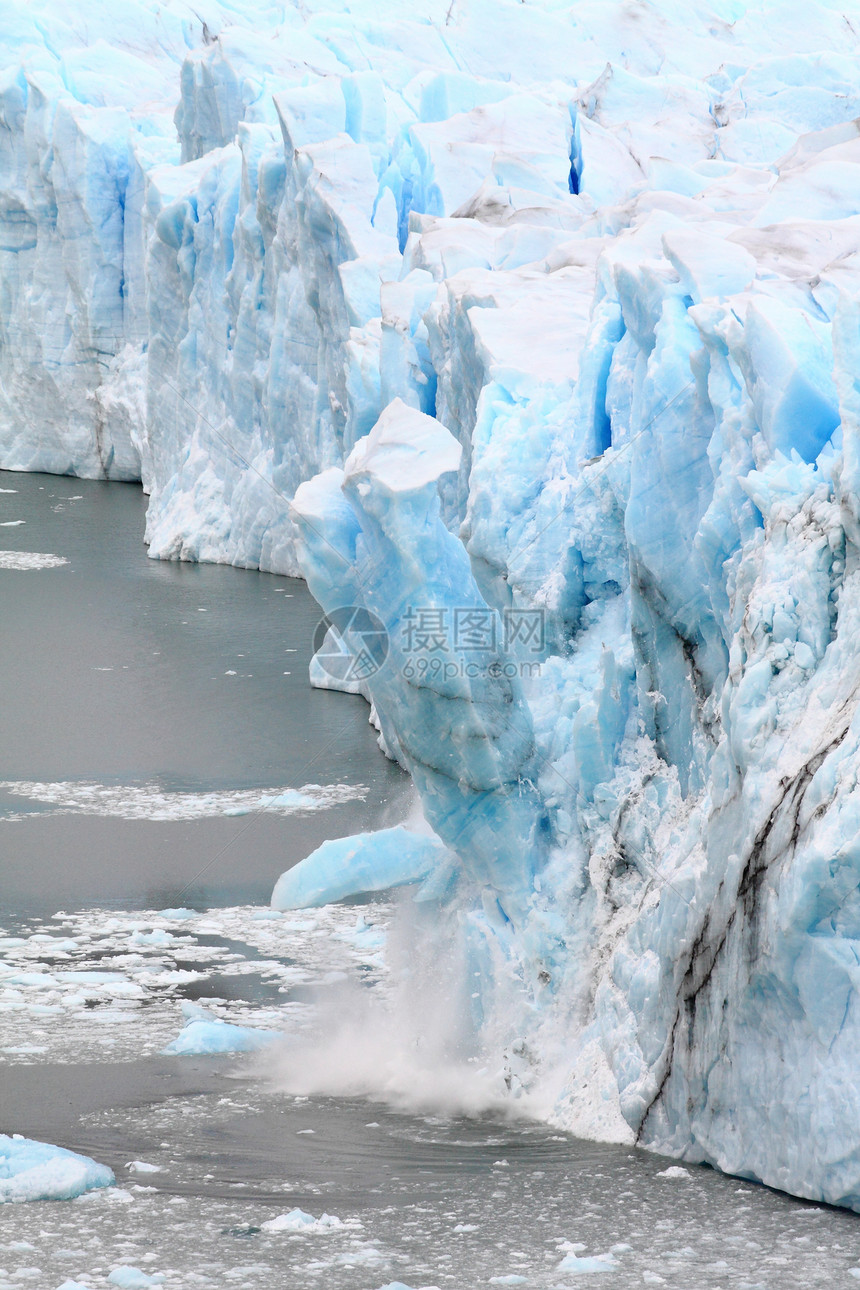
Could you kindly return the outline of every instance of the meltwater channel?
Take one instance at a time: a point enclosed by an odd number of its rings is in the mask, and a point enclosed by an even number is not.
[[[142,543],[144,498],[131,486],[0,471],[0,1128],[84,1152],[114,1169],[118,1185],[74,1200],[0,1206],[0,1289],[53,1290],[69,1283],[98,1290],[121,1265],[164,1287],[248,1287],[257,1290],[376,1290],[380,1287],[577,1286],[582,1276],[617,1287],[663,1285],[691,1290],[851,1286],[860,1278],[857,1216],[798,1201],[703,1168],[682,1168],[637,1150],[579,1141],[494,1103],[461,1115],[445,1071],[386,1102],[384,1088],[348,1096],[356,1027],[336,1029],[356,998],[387,989],[386,938],[408,896],[278,916],[267,908],[275,878],[326,838],[399,822],[413,809],[409,782],[379,751],[362,699],[309,689],[307,669],[319,611],[302,582],[241,569],[151,562]],[[162,1053],[193,1011],[283,1033],[282,1059],[178,1057]],[[304,1067],[303,1037],[315,1020],[331,1025],[332,1081]],[[415,1044],[422,1019],[381,1035],[379,1045]],[[297,1209],[314,1220],[282,1220]]]

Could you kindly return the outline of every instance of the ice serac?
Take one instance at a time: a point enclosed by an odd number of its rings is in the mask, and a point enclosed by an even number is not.
[[[333,470],[298,488],[293,506],[302,537],[302,570],[317,600],[330,612],[352,604],[363,607],[386,629],[388,658],[365,679],[387,744],[410,771],[421,793],[426,817],[444,843],[462,859],[470,875],[493,892],[502,920],[516,916],[542,857],[543,811],[529,783],[533,771],[534,743],[530,711],[515,677],[507,676],[500,655],[471,664],[467,651],[452,649],[428,666],[420,638],[440,631],[448,616],[493,613],[481,596],[462,543],[448,531],[441,517],[437,480],[457,470],[460,446],[439,422],[397,400],[386,409],[369,435],[355,446],[342,471]],[[347,642],[360,656],[363,642],[347,631]]]
[[[209,559],[305,575],[325,610],[359,609],[348,644],[359,667],[347,684],[371,697],[383,748],[411,771],[437,839],[401,846],[391,833],[327,844],[284,879],[285,902],[300,903],[409,880],[446,937],[462,941],[479,1041],[489,1054],[518,1051],[518,1086],[559,1123],[584,1135],[633,1142],[860,1210],[858,756],[860,565],[860,68],[857,19],[836,2],[713,0],[706,4],[481,0],[359,4],[125,0],[74,22],[47,0],[9,7],[0,43],[0,466],[143,480],[152,556]],[[541,620],[539,650],[506,632],[518,614]],[[374,620],[390,647],[382,667],[358,627]],[[319,652],[313,679],[339,685]]]

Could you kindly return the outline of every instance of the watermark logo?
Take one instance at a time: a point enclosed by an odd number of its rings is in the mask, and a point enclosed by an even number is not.
[[[345,606],[325,615],[317,625],[314,633],[313,644],[316,659],[321,668],[334,679],[342,683],[367,680],[377,673],[386,661],[389,651],[389,636],[383,623],[366,608],[354,606]]]
[[[544,655],[546,642],[544,609],[505,609],[501,617],[489,607],[409,607],[402,620],[400,645],[403,655],[444,656],[454,654],[463,656],[465,660],[513,655],[518,658]]]
[[[329,676],[341,683],[369,680],[382,668],[392,650],[401,659],[400,670],[405,679],[422,681],[464,679],[529,677],[538,676],[546,642],[544,609],[507,609],[500,615],[486,606],[408,606],[391,641],[383,623],[367,609],[348,605],[325,616],[317,626],[313,640],[317,663]]]
[[[503,649],[505,653],[516,652],[538,655],[542,655],[546,647],[545,616],[543,608],[525,609],[517,609],[509,608],[504,611],[503,618],[504,637],[503,642]]]

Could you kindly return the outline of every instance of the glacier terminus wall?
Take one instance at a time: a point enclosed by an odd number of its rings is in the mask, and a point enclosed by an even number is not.
[[[226,562],[305,577],[326,612],[354,606],[351,645],[361,654],[362,621],[376,623],[388,642],[385,661],[360,675],[385,750],[411,772],[436,842],[379,836],[379,873],[413,882],[417,899],[458,936],[473,984],[466,1007],[485,1051],[508,1055],[506,1084],[570,1131],[702,1162],[804,1196],[860,1208],[860,13],[828,0],[617,0],[211,1],[103,0],[77,8],[36,0],[4,8],[0,53],[0,467],[143,482],[152,557]],[[361,880],[373,887],[372,841],[363,840]],[[322,866],[289,890],[318,891]]]

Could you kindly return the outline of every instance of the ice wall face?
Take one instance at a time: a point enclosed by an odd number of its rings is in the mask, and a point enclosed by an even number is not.
[[[142,377],[126,347],[144,348],[142,242],[135,203],[135,145],[173,150],[168,114],[157,109],[168,102],[187,45],[200,36],[200,23],[189,10],[169,10],[153,5],[99,6],[77,19],[50,5],[7,6],[3,19],[4,70],[0,84],[0,278],[3,292],[0,313],[0,438],[3,466],[124,479],[140,478],[138,439],[144,424]]]
[[[474,1016],[489,1047],[526,1036],[521,1083],[552,1099],[550,1113],[569,1128],[711,1162],[802,1194],[860,1207],[860,1112],[853,1077],[860,1048],[857,1008],[857,675],[860,310],[856,261],[860,220],[858,25],[836,5],[682,5],[446,3],[342,12],[336,4],[157,6],[141,2],[92,12],[84,29],[31,4],[6,25],[0,144],[0,465],[144,480],[151,554],[302,571],[323,606],[361,605],[385,625],[392,648],[386,666],[367,680],[386,746],[414,775],[429,820],[455,861],[424,881],[423,894],[458,923],[479,984]],[[444,635],[423,652],[455,668],[417,672],[406,629],[416,611],[492,625],[496,644],[476,656]],[[516,614],[542,618],[541,650],[496,648]]]
[[[516,676],[507,676],[501,656],[495,651],[473,668],[422,667],[423,652],[412,652],[416,606],[444,631],[447,615],[487,614],[464,547],[442,524],[436,484],[439,476],[457,469],[461,451],[452,436],[436,421],[396,400],[385,410],[373,431],[350,453],[343,471],[333,469],[299,487],[294,505],[302,538],[302,566],[313,594],[328,611],[346,604],[360,605],[385,627],[391,655],[367,683],[382,725],[382,737],[414,777],[429,822],[481,888],[491,893],[503,925],[520,917],[543,858],[545,826],[543,805],[531,782],[536,772],[531,716]]]

